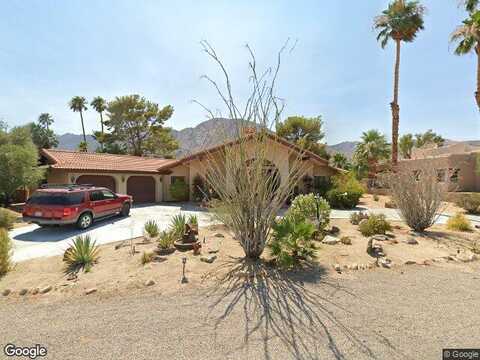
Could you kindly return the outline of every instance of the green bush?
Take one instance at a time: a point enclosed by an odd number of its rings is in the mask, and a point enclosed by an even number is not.
[[[187,201],[189,198],[189,192],[188,185],[185,181],[179,180],[176,181],[176,182],[170,185],[170,194],[174,201]]]
[[[350,215],[350,223],[354,225],[358,225],[362,220],[366,219],[370,218],[369,217],[368,213],[360,212],[355,212]]]
[[[330,206],[326,200],[313,194],[306,195],[299,195],[295,198],[285,216],[289,218],[294,222],[301,222],[307,220],[317,221],[318,225],[318,229],[322,231],[326,229],[330,221]]]
[[[9,271],[11,270],[12,265],[11,261],[12,249],[12,245],[11,240],[6,229],[0,227],[0,277],[5,275]]]
[[[148,234],[150,238],[154,238],[158,236],[159,234],[159,227],[156,221],[152,220],[148,220],[144,225],[144,232]]]
[[[194,201],[202,201],[207,194],[208,194],[208,190],[205,184],[203,177],[198,174],[193,178],[192,187],[192,196]]]
[[[183,235],[185,231],[185,226],[187,222],[187,217],[183,214],[179,214],[174,216],[173,215],[170,226],[170,231],[175,238],[176,239],[180,239]]]
[[[313,242],[313,237],[316,230],[314,225],[308,221],[296,222],[289,218],[285,217],[273,225],[273,234],[272,239],[268,245],[271,251],[272,256],[280,267],[287,268],[291,268],[297,266],[303,261],[311,261],[315,256],[315,246]]]
[[[11,230],[13,227],[14,222],[15,222],[17,217],[14,212],[4,208],[0,208],[0,228],[5,228],[3,229]]]
[[[149,251],[144,251],[142,254],[141,260],[141,264],[144,265],[148,263],[152,262],[155,254],[153,252]]]
[[[162,231],[159,237],[158,243],[158,247],[163,250],[169,249],[172,248],[176,239],[175,234],[171,231]]]
[[[372,214],[369,218],[359,224],[359,229],[363,236],[367,237],[378,234],[384,234],[388,231],[391,231],[392,228],[390,224],[386,219],[385,214],[377,214],[379,215]]]
[[[463,195],[456,201],[456,205],[466,210],[468,213],[473,214],[480,214],[480,194],[475,194],[471,193],[473,194],[467,194]]]
[[[458,213],[453,216],[453,217],[449,218],[446,225],[447,229],[455,231],[469,232],[473,230],[469,220],[462,213]]]
[[[360,199],[365,191],[363,185],[356,179],[352,173],[346,174],[341,174],[334,177],[333,184],[333,188],[327,192],[327,199],[331,207],[341,209],[350,209],[355,208],[358,204]]]
[[[92,241],[90,235],[80,235],[75,238],[71,247],[67,249],[64,255],[64,260],[66,263],[66,272],[77,272],[81,269],[84,269],[85,272],[89,272],[92,266],[98,261],[99,255],[99,249],[95,241]]]
[[[198,219],[197,215],[193,214],[189,216],[188,219],[187,223],[191,225],[195,225],[198,226]]]

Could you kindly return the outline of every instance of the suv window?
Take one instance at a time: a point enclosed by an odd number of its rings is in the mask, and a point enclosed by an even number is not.
[[[90,201],[99,201],[104,199],[103,192],[99,190],[95,191],[90,192]]]
[[[75,205],[81,204],[84,200],[84,192],[64,193],[41,192],[37,192],[32,195],[28,201],[28,204],[41,205],[62,205],[66,206]]]
[[[107,190],[102,190],[103,198],[103,199],[108,200],[115,199],[116,197],[116,195],[111,192]]]

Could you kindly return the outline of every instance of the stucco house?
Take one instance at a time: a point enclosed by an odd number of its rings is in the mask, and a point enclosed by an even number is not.
[[[459,143],[448,146],[417,149],[412,153],[412,158],[402,160],[398,163],[400,167],[411,170],[413,174],[420,174],[422,170],[428,167],[433,167],[437,174],[437,180],[444,185],[446,191],[455,192],[480,192],[480,170],[479,166],[480,158],[480,147],[471,145],[464,143]]]
[[[168,201],[174,201],[169,190],[171,185],[176,181],[183,181],[188,184],[191,198],[193,191],[192,181],[197,174],[205,178],[207,166],[205,164],[207,154],[213,154],[220,151],[225,146],[236,146],[237,141],[231,141],[221,145],[177,159],[165,159],[124,155],[79,152],[51,149],[43,149],[41,152],[43,163],[48,166],[47,183],[63,184],[74,183],[92,184],[107,187],[116,192],[132,195],[136,203],[148,203]],[[278,172],[281,181],[287,180],[291,165],[292,158],[302,153],[302,161],[306,161],[307,175],[315,181],[319,181],[337,174],[340,170],[330,166],[328,161],[311,152],[302,150],[295,145],[269,132],[267,159]]]

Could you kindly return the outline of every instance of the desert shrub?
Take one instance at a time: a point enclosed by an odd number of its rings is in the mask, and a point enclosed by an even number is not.
[[[369,217],[368,213],[362,212],[355,212],[350,215],[350,223],[354,225],[358,225],[362,220],[366,219],[370,218]]]
[[[201,201],[207,196],[208,192],[208,190],[205,184],[205,180],[204,179],[201,175],[197,174],[196,174],[192,182],[192,196],[194,201]]]
[[[342,244],[347,245],[352,245],[352,241],[350,237],[348,236],[343,236],[340,240]]]
[[[373,195],[373,200],[376,202],[380,201],[379,200],[379,196],[376,194]]]
[[[13,228],[13,225],[16,219],[16,217],[15,213],[9,210],[4,208],[0,208],[0,228],[3,228],[9,230]]]
[[[480,212],[480,194],[467,194],[460,196],[455,203],[457,204],[456,205],[466,210],[468,213],[473,214],[479,214]]]
[[[326,200],[313,194],[306,195],[298,195],[293,201],[285,216],[296,222],[300,222],[306,220],[316,220],[318,224],[318,229],[323,231],[328,225],[330,221],[330,206]]]
[[[145,223],[144,228],[145,233],[147,233],[150,238],[154,238],[158,236],[160,231],[159,232],[159,227],[156,221],[152,220],[149,220]]]
[[[327,199],[331,207],[335,208],[344,209],[351,209],[356,207],[365,190],[363,186],[355,177],[351,172],[347,174],[341,174],[334,177],[333,182],[333,188],[327,192]]]
[[[183,214],[179,214],[174,216],[173,215],[170,226],[170,231],[175,238],[178,239],[182,237],[185,231],[185,226],[187,222],[187,217]]]
[[[444,191],[441,185],[437,180],[437,175],[435,169],[425,165],[420,176],[414,176],[411,171],[404,169],[400,169],[393,173],[385,175],[383,181],[386,181],[390,189],[392,199],[399,211],[401,216],[408,226],[415,231],[422,232],[434,224],[442,206],[442,200]]]
[[[271,251],[271,254],[277,264],[284,268],[291,268],[297,266],[303,261],[309,261],[315,257],[315,246],[313,242],[313,237],[316,230],[314,225],[307,221],[296,222],[286,217],[275,223],[272,229],[273,231],[272,239],[268,245]]]
[[[77,272],[81,269],[84,269],[85,272],[89,272],[92,266],[98,261],[99,255],[99,249],[94,240],[93,242],[89,235],[82,235],[75,238],[72,245],[67,249],[64,255],[64,260],[66,263],[66,272]]]
[[[313,190],[316,194],[325,198],[328,191],[332,189],[333,183],[331,177],[323,176],[316,176],[314,179]]]
[[[449,218],[446,225],[448,230],[467,232],[472,231],[472,227],[469,220],[462,213],[458,213],[453,216]]]
[[[360,222],[359,229],[363,236],[368,237],[377,234],[384,234],[392,229],[390,223],[386,219],[385,214],[371,214],[367,220]]]
[[[0,277],[5,275],[11,269],[12,265],[11,261],[12,249],[12,244],[7,231],[5,228],[0,228]]]
[[[397,207],[394,201],[390,200],[389,200],[385,202],[385,208],[389,208],[393,209],[397,208]]]
[[[180,179],[170,185],[170,194],[174,201],[187,201],[189,197],[189,193],[188,184],[184,181]]]
[[[155,254],[153,252],[149,251],[144,251],[142,254],[141,260],[141,264],[144,265],[148,263],[152,262]]]
[[[162,231],[159,237],[158,242],[158,247],[163,250],[172,248],[176,239],[175,234],[171,231]]]
[[[193,214],[188,217],[188,221],[187,223],[189,224],[198,226],[198,219],[197,215]]]

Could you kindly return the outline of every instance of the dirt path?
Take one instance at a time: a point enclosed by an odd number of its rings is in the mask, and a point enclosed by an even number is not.
[[[287,277],[273,275],[249,285],[237,275],[213,288],[197,288],[187,285],[185,289],[173,294],[162,295],[153,288],[133,291],[120,295],[105,297],[99,294],[49,304],[31,300],[13,302],[0,300],[0,347],[9,342],[19,345],[43,344],[49,349],[47,359],[334,359],[439,359],[443,347],[478,347],[480,340],[479,326],[480,322],[480,278],[478,266],[463,270],[453,267],[412,267],[389,271],[359,272],[353,277],[345,278],[326,277],[321,270]]]

